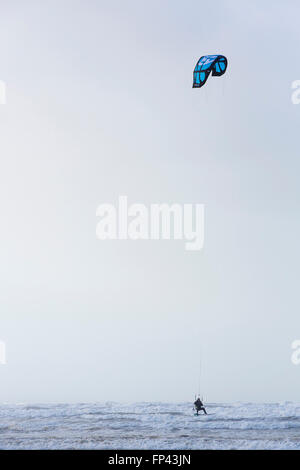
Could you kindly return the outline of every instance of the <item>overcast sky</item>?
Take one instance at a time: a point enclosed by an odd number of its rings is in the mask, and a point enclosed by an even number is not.
[[[7,83],[7,105],[0,105],[0,212],[1,216],[0,275],[0,339],[6,342],[8,364],[0,366],[0,402],[102,401],[191,401],[198,388],[201,361],[201,393],[206,401],[300,401],[300,368],[291,363],[291,341],[300,338],[299,312],[300,238],[299,134],[300,106],[291,104],[291,82],[300,78],[299,1],[97,0],[0,1],[0,79]],[[203,251],[185,251],[183,241],[101,241],[96,238],[96,209],[100,203],[117,203],[119,195],[127,195],[130,203],[205,203],[205,241]],[[200,55],[219,53],[228,57],[228,70],[222,78],[210,77],[203,89],[192,89],[192,71]]]

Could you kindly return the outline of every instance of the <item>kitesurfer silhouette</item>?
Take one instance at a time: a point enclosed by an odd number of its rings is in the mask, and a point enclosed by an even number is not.
[[[195,400],[194,405],[198,416],[199,411],[204,411],[204,414],[207,414],[206,410],[200,398],[198,397],[196,401]]]

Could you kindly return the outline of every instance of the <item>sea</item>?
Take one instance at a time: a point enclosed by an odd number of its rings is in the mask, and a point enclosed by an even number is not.
[[[243,403],[206,403],[208,415],[195,416],[192,403],[127,403],[105,402],[107,403],[51,404],[0,404],[0,449],[179,449],[300,449],[300,404],[287,402],[267,404]]]

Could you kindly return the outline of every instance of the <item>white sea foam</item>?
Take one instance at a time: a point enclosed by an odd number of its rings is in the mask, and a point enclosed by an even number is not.
[[[24,404],[12,405],[4,404],[0,406],[0,449],[7,449],[300,449],[300,404],[287,403],[275,404],[259,404],[247,403],[219,404],[213,403],[207,405],[208,416],[201,415],[195,416],[190,403],[171,404],[167,403],[145,403],[123,404],[108,402],[110,403],[78,404]]]

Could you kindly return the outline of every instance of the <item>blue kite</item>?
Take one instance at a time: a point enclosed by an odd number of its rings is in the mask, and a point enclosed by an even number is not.
[[[193,77],[193,88],[200,88],[205,84],[211,71],[212,76],[220,76],[224,74],[227,68],[227,58],[222,55],[205,55],[200,58],[197,63],[194,70]]]

